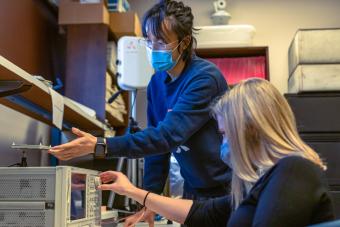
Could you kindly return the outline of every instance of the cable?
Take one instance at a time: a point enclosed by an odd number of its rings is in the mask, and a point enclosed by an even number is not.
[[[110,103],[114,103],[113,102],[123,91],[124,90],[120,90],[118,91],[111,96],[107,101],[107,103],[112,104]]]
[[[137,132],[141,131],[141,128],[138,127],[138,122],[134,119],[132,115],[133,111],[131,111],[135,108],[136,108],[137,91],[136,89],[135,91],[133,99],[134,97],[134,99],[132,104],[129,118],[129,122],[127,130],[127,132],[132,134]]]
[[[131,107],[132,110],[135,106],[136,105],[137,93],[138,90],[136,89],[135,91],[133,103]],[[132,117],[132,112],[131,110],[130,117]]]
[[[12,167],[17,166],[17,167],[21,165],[21,163],[17,163],[13,164],[6,167]]]

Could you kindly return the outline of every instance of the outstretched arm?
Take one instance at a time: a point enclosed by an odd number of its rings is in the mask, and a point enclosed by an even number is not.
[[[164,120],[155,127],[149,127],[142,131],[132,134],[128,134],[123,136],[119,136],[106,139],[108,152],[108,155],[112,157],[120,157],[139,158],[152,155],[166,153],[172,148],[179,146],[189,138],[211,119],[210,112],[210,104],[212,100],[221,94],[222,90],[218,85],[215,79],[208,75],[204,75],[194,79],[179,98],[176,104],[171,111],[167,113]],[[76,129],[72,129],[73,133],[79,137],[68,143],[53,147],[48,152],[62,160],[67,160],[93,153],[96,143],[96,137]]]
[[[193,201],[191,200],[175,199],[162,196],[153,193],[147,193],[149,192],[138,188],[131,184],[127,177],[123,174],[119,172],[112,171],[108,171],[101,174],[100,176],[103,183],[108,183],[114,181],[110,184],[103,184],[98,187],[98,189],[103,190],[111,190],[119,194],[127,196],[135,200],[141,204],[143,204],[146,196],[148,194],[148,195],[145,201],[145,206],[149,209],[169,219],[177,222],[183,224],[185,221],[193,203]]]
[[[171,111],[167,112],[165,118],[156,125],[154,125],[134,134],[129,134],[122,136],[107,138],[108,155],[114,157],[118,157],[122,156],[132,158],[139,158],[159,154],[167,153],[172,149],[181,145],[206,124],[211,118],[210,112],[211,112],[210,104],[221,92],[216,80],[209,75],[203,75],[192,80],[177,100]]]

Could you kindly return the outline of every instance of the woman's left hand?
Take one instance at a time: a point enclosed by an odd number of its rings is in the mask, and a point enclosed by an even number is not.
[[[101,180],[104,184],[98,186],[98,189],[103,190],[111,190],[121,195],[127,195],[128,192],[134,191],[135,187],[123,173],[114,171],[106,171],[108,172],[104,172],[99,175]],[[110,182],[114,182],[110,184],[106,184]]]

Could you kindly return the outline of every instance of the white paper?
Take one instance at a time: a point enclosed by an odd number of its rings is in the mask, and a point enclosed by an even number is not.
[[[51,96],[52,102],[52,119],[53,125],[60,129],[61,130],[62,128],[64,112],[64,97],[55,91],[51,88],[49,88],[49,92]]]

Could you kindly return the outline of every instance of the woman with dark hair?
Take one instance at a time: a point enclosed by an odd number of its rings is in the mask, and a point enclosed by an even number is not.
[[[181,168],[181,174],[184,179],[184,198],[201,200],[225,195],[229,190],[229,184],[231,176],[229,167],[220,160],[220,145],[223,140],[216,123],[210,114],[209,106],[211,101],[222,95],[228,88],[226,81],[221,73],[214,64],[198,57],[194,54],[195,44],[193,22],[194,18],[190,7],[186,6],[181,2],[166,0],[156,4],[145,14],[143,22],[143,32],[150,62],[156,72],[149,83],[147,91],[148,107],[147,111],[148,119],[148,128],[134,134],[111,138],[98,138],[74,128],[73,131],[79,138],[68,143],[50,149],[50,153],[62,160],[66,160],[96,152],[102,147],[105,146],[105,152],[108,157],[119,157],[123,156],[133,158],[145,157],[144,188],[158,194],[162,193],[169,171],[169,163],[171,152],[177,160]],[[145,218],[149,217],[151,222],[153,215],[148,209],[145,213]]]

